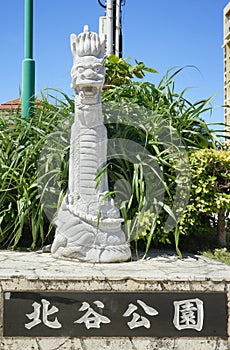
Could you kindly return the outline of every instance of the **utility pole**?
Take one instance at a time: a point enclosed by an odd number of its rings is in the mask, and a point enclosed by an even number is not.
[[[104,5],[102,2],[102,0],[98,0],[99,4],[104,8],[105,8],[105,17],[101,17],[100,20],[102,23],[105,19],[106,24],[105,25],[106,28],[104,34],[106,34],[107,41],[106,50],[106,55],[115,55],[119,57],[122,57],[122,26],[121,13],[122,13],[121,9],[122,5],[124,5],[126,0],[106,0]],[[104,27],[100,22],[100,28]]]
[[[25,8],[24,9],[24,59],[22,63],[22,117],[29,118],[33,116],[33,111],[35,88],[35,62],[33,59],[33,0],[25,0],[24,3]]]
[[[116,0],[114,7],[115,13],[115,18],[114,33],[115,37],[114,40],[115,48],[114,46],[115,55],[119,57],[122,57],[122,48],[120,47],[121,43],[120,41],[121,37],[121,0]]]
[[[113,7],[114,0],[107,0],[106,3],[106,39],[107,37],[106,46],[106,53],[108,56],[114,54],[114,5]]]

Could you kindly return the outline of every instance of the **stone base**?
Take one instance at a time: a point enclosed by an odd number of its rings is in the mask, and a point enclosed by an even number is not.
[[[124,221],[120,218],[112,218],[100,219],[98,222],[98,218],[89,215],[83,218],[70,211],[66,203],[66,199],[64,199],[58,213],[57,219],[55,220],[56,228],[55,238],[51,248],[51,252],[54,258],[70,259],[74,259],[81,261],[103,263],[123,262],[131,259],[131,252],[124,233],[121,228],[121,222]]]
[[[64,291],[127,291],[185,292],[226,292],[230,303],[230,266],[218,262],[207,258],[186,254],[181,261],[173,252],[155,252],[149,259],[117,264],[96,264],[54,259],[51,254],[29,252],[25,253],[20,252],[0,251],[0,271],[1,305],[3,305],[3,291]],[[1,307],[0,322],[0,350],[7,350],[30,349],[37,350],[81,350],[103,349],[114,350],[140,350],[229,350],[230,348],[227,338],[215,337],[174,338],[166,337],[162,338],[146,337],[123,337],[119,338],[109,337],[54,338],[38,337],[3,337],[3,307]],[[228,307],[228,325],[230,315]],[[228,327],[228,336],[230,333],[230,327]]]
[[[96,349],[101,350],[171,350],[229,350],[226,340],[220,339],[190,339],[186,338],[180,339],[173,339],[167,338],[157,339],[135,338],[122,338],[99,338],[101,339],[93,338],[72,339],[68,338],[50,338],[22,339],[8,338],[6,339],[0,338],[0,350],[17,350],[21,349],[26,350],[80,350],[92,350]]]

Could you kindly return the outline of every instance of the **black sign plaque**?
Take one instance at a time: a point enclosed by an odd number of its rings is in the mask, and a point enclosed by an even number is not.
[[[203,337],[212,336],[227,337],[227,300],[226,293],[220,292],[144,292],[100,292],[96,291],[86,292],[79,291],[73,292],[66,291],[60,292],[12,292],[4,292],[4,311],[3,330],[4,336],[14,336],[33,337],[37,336],[54,337],[83,337],[97,336],[114,337],[118,336],[135,337]]]

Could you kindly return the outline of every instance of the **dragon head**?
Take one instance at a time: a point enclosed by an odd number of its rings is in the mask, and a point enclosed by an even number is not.
[[[89,31],[88,26],[84,26],[84,32],[77,36],[74,34],[71,35],[71,48],[73,56],[73,66],[71,72],[72,82],[72,86],[75,90],[80,104],[94,104],[98,103],[100,94],[103,86],[105,75],[104,59],[105,43],[105,39],[100,37],[97,33],[91,32]]]

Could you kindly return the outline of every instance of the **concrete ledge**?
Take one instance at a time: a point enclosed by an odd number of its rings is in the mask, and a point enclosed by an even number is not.
[[[185,254],[181,260],[172,252],[155,251],[149,259],[117,264],[98,264],[80,263],[75,261],[59,260],[54,259],[49,253],[33,252],[20,252],[0,251],[0,269],[1,309],[0,350],[24,349],[45,350],[66,349],[80,350],[105,349],[118,350],[123,349],[128,350],[147,349],[167,350],[171,349],[180,350],[230,350],[229,340],[216,337],[206,338],[143,338],[139,337],[131,338],[122,337],[118,338],[20,338],[3,338],[2,326],[3,322],[3,291],[33,291],[37,290],[46,291],[162,291],[191,291],[208,292],[218,291],[227,293],[229,302],[228,315],[230,308],[230,266],[218,262],[204,257]],[[228,333],[230,335],[230,326]]]
[[[229,350],[226,340],[218,339],[189,339],[185,338],[181,339],[163,338],[152,339],[144,338],[125,338],[113,338],[83,338],[79,339],[61,338],[41,338],[31,339],[25,338],[21,339],[11,338],[4,339],[0,338],[0,349],[9,350],[63,350],[94,350],[96,349],[101,350],[118,350],[122,349],[129,350]]]

